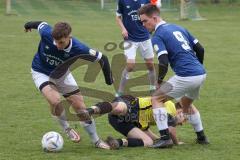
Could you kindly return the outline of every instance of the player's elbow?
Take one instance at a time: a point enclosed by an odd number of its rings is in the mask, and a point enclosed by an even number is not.
[[[122,16],[121,16],[117,14],[115,19],[116,19],[117,22],[122,21]]]
[[[193,50],[195,51],[197,57],[201,64],[202,63],[203,64],[205,50],[203,46],[198,42],[199,43],[197,43],[193,46]]]
[[[197,53],[203,55],[204,55],[205,50],[202,46],[198,48]]]

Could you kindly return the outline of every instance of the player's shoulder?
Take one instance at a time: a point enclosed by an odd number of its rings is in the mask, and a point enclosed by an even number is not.
[[[178,30],[179,28],[179,26],[175,24],[170,23],[166,23],[162,25],[162,29],[159,31],[166,32],[173,30]]]
[[[163,35],[164,31],[160,30],[162,29],[157,28],[157,29],[152,36],[152,38],[151,38],[153,42],[156,41],[161,40],[161,38]]]
[[[151,97],[149,96],[145,96],[147,97],[136,97],[141,101],[151,101]]]
[[[85,44],[76,38],[72,37],[72,50],[71,48],[72,52],[78,53],[79,54],[80,53],[89,54],[89,53],[91,49]]]
[[[175,114],[176,116],[176,108],[174,103],[170,100],[168,102],[167,100],[164,104],[168,113],[174,116]]]
[[[167,101],[163,104],[174,105],[174,102],[170,100]]]
[[[164,37],[164,39],[170,37],[174,36],[172,34],[170,34],[176,31],[182,32],[186,32],[186,30],[182,27],[178,25],[170,23],[166,23],[162,25],[159,27],[160,28],[156,30],[157,35],[161,37]]]
[[[175,24],[170,24],[170,27],[175,30],[181,31],[182,32],[186,32],[188,30],[182,26]]]
[[[87,46],[83,43],[83,42],[78,39],[74,37],[72,37],[72,46],[77,47]]]
[[[51,25],[50,25],[46,22],[42,22],[39,24],[37,29],[39,30],[43,30],[44,28],[44,30],[48,29],[52,29]]]
[[[151,99],[150,95],[149,97],[138,97],[138,101],[139,105],[140,108],[144,108],[152,105]]]
[[[170,101],[167,101],[164,103],[165,107],[173,109],[175,108],[175,103],[174,105],[173,101],[169,100]]]
[[[43,22],[39,24],[38,28],[37,28],[39,33],[44,37],[47,36],[47,37],[51,37],[52,29],[52,28],[47,22]]]

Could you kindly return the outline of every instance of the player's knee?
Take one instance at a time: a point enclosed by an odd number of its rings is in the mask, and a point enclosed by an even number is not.
[[[123,102],[119,102],[119,103],[116,107],[115,106],[111,112],[113,115],[124,115],[126,113],[127,107],[126,109],[125,105],[121,104]]]
[[[61,99],[60,98],[56,98],[54,99],[49,101],[49,104],[54,108],[58,107],[61,102]]]
[[[142,139],[145,147],[149,147],[149,146],[153,145],[153,140],[149,137]]]
[[[151,66],[147,66],[147,69],[150,71],[154,71],[154,66],[153,65]]]
[[[134,67],[131,67],[127,68],[128,73],[129,72],[132,72],[134,69]]]
[[[135,63],[128,63],[126,67],[126,69],[128,72],[132,72],[133,71],[135,67]]]
[[[153,71],[154,69],[154,64],[152,62],[148,62],[148,64],[146,61],[146,64],[147,68],[149,71]]]
[[[61,103],[61,100],[60,99],[56,99],[56,100],[50,102],[51,110],[52,115],[56,116],[60,116],[64,108],[63,107]]]

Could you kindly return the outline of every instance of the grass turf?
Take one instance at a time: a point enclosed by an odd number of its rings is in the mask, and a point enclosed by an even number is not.
[[[194,143],[195,136],[190,125],[186,125],[178,128],[178,135],[187,145],[174,147],[173,149],[162,150],[142,148],[127,148],[115,151],[108,151],[96,149],[90,143],[89,138],[76,121],[70,124],[77,129],[81,134],[82,140],[80,144],[73,144],[64,136],[65,144],[62,152],[54,154],[44,153],[41,149],[40,141],[43,134],[48,131],[52,130],[63,133],[55,121],[50,116],[48,105],[36,89],[32,81],[30,71],[32,57],[36,51],[39,39],[37,32],[24,34],[23,25],[26,21],[33,20],[43,20],[52,24],[64,20],[70,22],[73,28],[73,35],[89,45],[102,51],[111,59],[113,56],[122,52],[119,48],[113,51],[104,51],[104,45],[108,42],[113,42],[120,43],[121,39],[120,32],[114,20],[114,12],[106,10],[102,11],[99,8],[99,4],[83,1],[78,1],[28,0],[18,0],[13,2],[13,12],[19,15],[5,16],[4,13],[3,2],[0,2],[0,61],[1,74],[0,79],[0,95],[1,99],[0,106],[0,159],[16,159],[20,160],[25,159],[114,159],[174,159],[183,158],[187,160],[196,159],[214,160],[227,159],[238,159],[240,156],[239,151],[240,147],[240,131],[238,123],[240,118],[240,103],[238,99],[240,96],[240,85],[238,84],[240,75],[239,58],[240,60],[239,49],[240,34],[239,29],[240,6],[227,4],[213,5],[202,4],[200,7],[200,14],[209,20],[203,21],[177,21],[177,12],[163,12],[163,16],[169,22],[179,24],[189,29],[200,41],[205,47],[206,54],[204,63],[208,72],[208,77],[201,94],[201,99],[195,103],[198,107],[201,113],[206,132],[211,142],[210,146],[201,146]],[[83,82],[84,69],[78,69],[73,73],[81,86],[86,86],[114,94],[114,88],[105,85],[101,75],[96,82],[90,83]],[[100,136],[104,138],[108,135],[112,135],[118,137],[122,137],[113,130],[107,122],[107,116],[96,119],[97,129]],[[98,100],[85,97],[85,101],[87,105],[94,104]],[[141,63],[141,58],[137,58]]]

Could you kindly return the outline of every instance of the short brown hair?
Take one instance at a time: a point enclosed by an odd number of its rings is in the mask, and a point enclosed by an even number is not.
[[[177,102],[176,104],[175,102],[175,108],[178,109],[182,109],[183,108],[181,104],[179,103],[181,102]]]
[[[71,26],[66,22],[59,22],[55,24],[52,32],[52,35],[54,39],[58,40],[62,38],[66,38],[67,37],[71,34],[72,30]]]
[[[160,15],[160,9],[155,5],[151,4],[147,4],[145,5],[138,10],[138,14],[141,15],[145,14],[146,15],[149,17],[150,17],[154,14]]]

